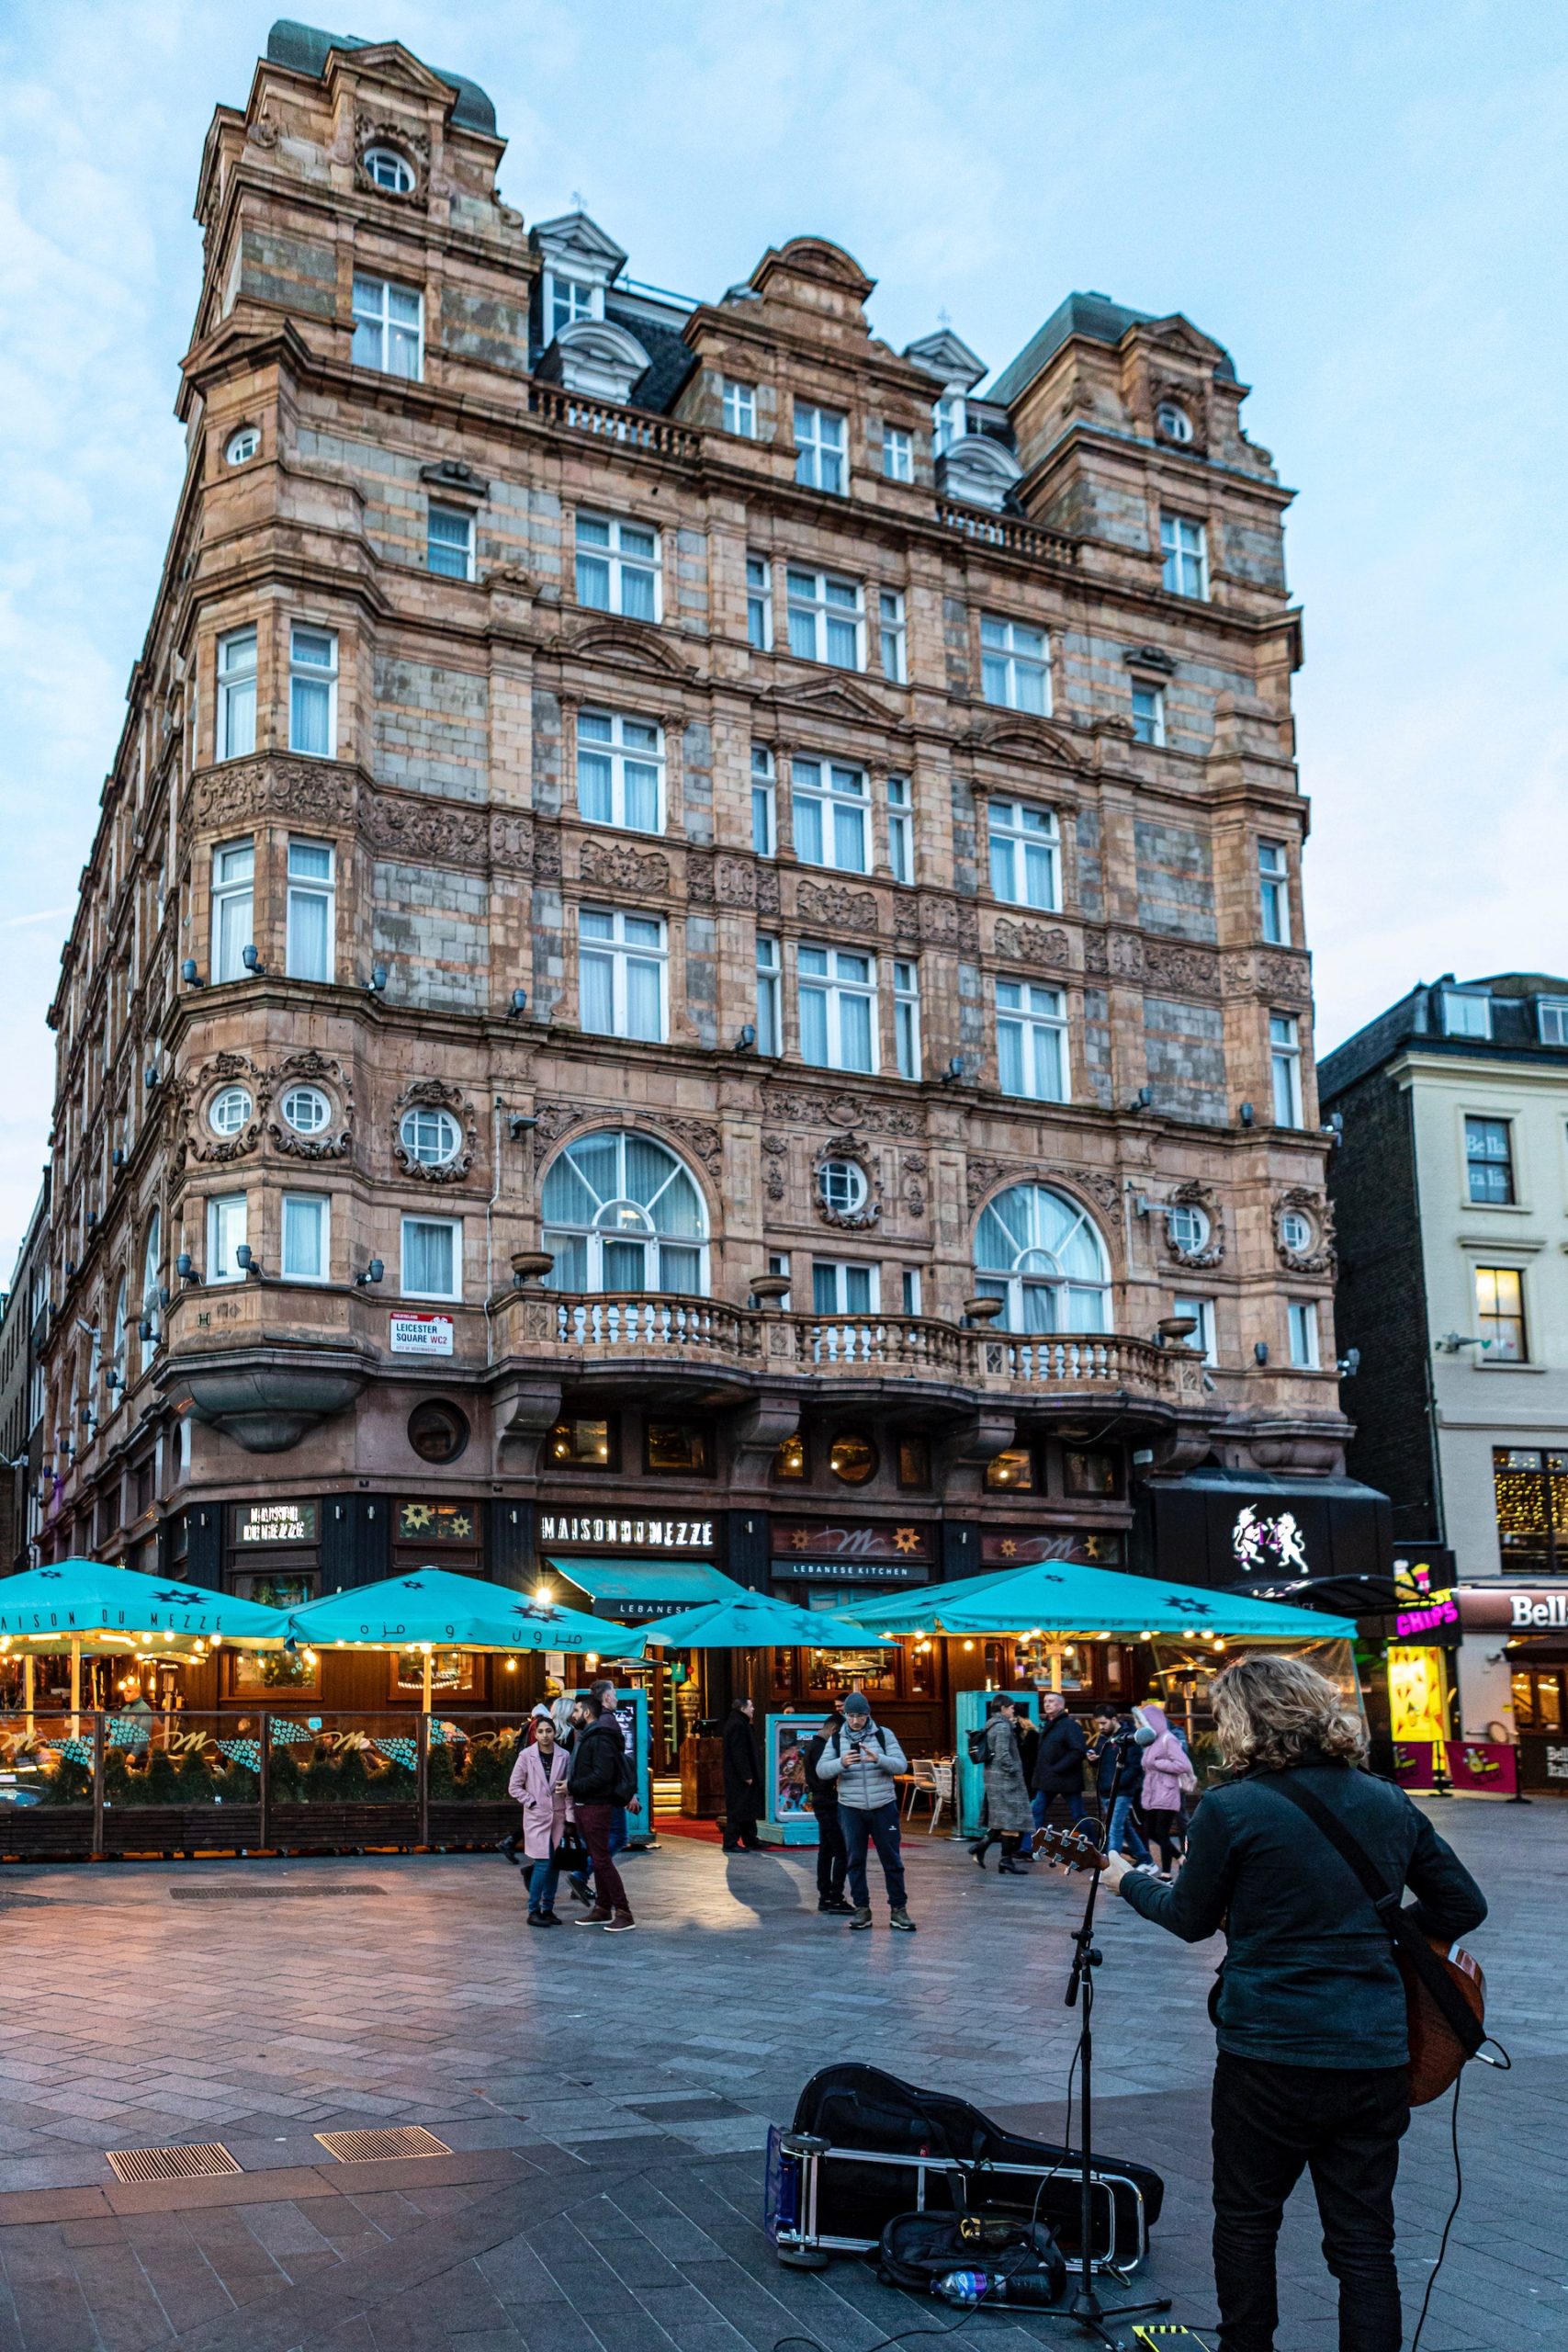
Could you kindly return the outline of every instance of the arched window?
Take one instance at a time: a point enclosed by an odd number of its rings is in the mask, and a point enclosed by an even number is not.
[[[1021,1332],[1098,1332],[1109,1329],[1109,1266],[1103,1240],[1086,1211],[1071,1199],[1044,1186],[1026,1184],[1008,1189],[987,1204],[978,1220],[975,1243],[977,1294],[1003,1301],[1000,1328]]]
[[[148,1340],[144,1347],[144,1356],[159,1338],[161,1328],[160,1268],[161,1262],[161,1212],[155,1208],[149,1223],[145,1247],[141,1285],[141,1314],[148,1328]]]
[[[601,1131],[572,1143],[556,1159],[542,1191],[543,1247],[556,1256],[550,1286],[568,1291],[707,1295],[707,1221],[700,1190],[684,1164],[665,1146],[643,1135]]]
[[[127,1374],[127,1344],[129,1314],[127,1280],[122,1276],[118,1288],[113,1320],[111,1354],[108,1369],[117,1376],[108,1395],[108,1408],[112,1411],[118,1399]]]

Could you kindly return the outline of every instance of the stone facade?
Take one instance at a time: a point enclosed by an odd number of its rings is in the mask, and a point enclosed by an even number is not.
[[[895,354],[867,324],[871,282],[838,247],[796,238],[717,301],[676,305],[619,284],[611,240],[580,220],[531,232],[494,187],[502,148],[483,109],[393,43],[331,50],[264,60],[244,108],[218,108],[197,188],[206,273],[179,401],[189,469],[51,1015],[59,1036],[47,1425],[56,1481],[43,1545],[222,1575],[221,1514],[247,1497],[329,1498],[321,1572],[342,1582],[388,1566],[387,1519],[363,1499],[409,1489],[483,1500],[493,1573],[528,1573],[530,1510],[561,1487],[545,1433],[571,1416],[626,1416],[609,1493],[646,1493],[639,1416],[703,1424],[711,1509],[777,1508],[780,1445],[807,1438],[801,1503],[845,1507],[826,1455],[836,1430],[874,1426],[881,1457],[855,1508],[900,1510],[897,1437],[930,1523],[978,1514],[992,1455],[1103,1440],[1159,1473],[1205,1457],[1323,1469],[1341,1450],[1327,1267],[1282,1264],[1273,1231],[1280,1194],[1322,1200],[1290,688],[1300,643],[1280,553],[1287,491],[1238,422],[1244,391],[1224,352],[1191,325],[1076,297],[966,415],[966,440],[1006,452],[991,506],[984,447],[952,464],[934,440],[931,361]],[[542,1250],[541,1192],[558,1153],[600,1129],[655,1139],[691,1172],[701,1205],[704,1300],[677,1313],[646,1283],[615,1314],[516,1277],[513,1260]],[[1062,1345],[970,1321],[977,1218],[1009,1187],[1039,1183],[1092,1222],[1107,1283],[1093,1343]],[[584,1028],[582,909],[660,924],[662,1037],[639,1043]],[[814,1067],[800,1015],[803,946],[873,974],[871,1069]],[[660,773],[641,830],[589,820],[579,792],[584,716],[635,727]],[[1066,1028],[1064,1101],[1003,1092],[996,989],[1015,982],[1055,993]],[[991,888],[988,833],[1017,804],[1056,818],[1060,888],[1012,904]],[[856,772],[861,848],[817,865],[802,795],[810,762]],[[581,516],[631,527],[649,575],[608,602],[576,561]],[[801,574],[847,584],[852,612],[833,661],[789,650]],[[984,660],[996,619],[1049,640],[1050,683],[1004,702]],[[409,1218],[456,1225],[452,1296],[410,1281]],[[410,1411],[431,1396],[457,1404],[470,1435],[449,1464],[411,1452]],[[1301,1045],[1300,1123],[1271,1122],[1269,1021],[1286,1015]],[[326,1201],[320,1280],[287,1271],[285,1201]],[[1154,1340],[1179,1295],[1213,1300],[1215,1362]],[[563,251],[610,255],[586,316],[556,333]],[[839,421],[837,483],[797,481],[795,437],[816,410]],[[324,963],[289,859],[326,849],[333,872]],[[440,1166],[409,1156],[402,1120],[419,1103],[449,1118],[457,1148]],[[873,1270],[835,1326],[813,1307],[816,1261]],[[875,1218],[833,1211],[817,1177],[825,1158],[860,1168]],[[449,1356],[392,1351],[398,1312],[450,1317]],[[1258,842],[1283,845],[1288,917],[1264,940]],[[1320,1304],[1322,1369],[1290,1363],[1287,1298]],[[1173,578],[1162,517],[1201,533],[1201,577]],[[619,401],[582,389],[631,349],[649,363]],[[1178,1249],[1167,1212],[1201,1188],[1208,1239]],[[758,999],[759,940],[780,967],[776,1036]],[[895,982],[919,981],[919,1047],[901,1045]],[[773,776],[774,834],[753,829],[756,753]],[[236,848],[253,854],[249,900],[218,904]],[[787,1260],[788,1306],[754,1300],[773,1260]],[[304,1085],[325,1107],[304,1133],[285,1107]],[[397,343],[388,289],[413,300],[412,342]],[[1134,728],[1134,686],[1153,684],[1164,711]],[[226,665],[253,661],[253,720]],[[251,1269],[213,1261],[243,1229]],[[1043,1468],[1034,1516],[1064,1508]]]

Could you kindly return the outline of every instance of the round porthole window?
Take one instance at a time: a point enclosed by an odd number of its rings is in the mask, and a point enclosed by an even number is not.
[[[414,187],[414,174],[407,159],[395,150],[385,146],[378,146],[367,149],[363,159],[366,173],[376,187],[386,192],[405,195],[412,193]]]
[[[209,1109],[209,1124],[216,1134],[225,1138],[232,1138],[243,1131],[253,1115],[253,1100],[247,1089],[237,1085],[225,1088],[215,1097]]]
[[[260,435],[257,427],[246,425],[237,430],[230,436],[225,448],[225,461],[231,467],[241,466],[254,458],[260,449]]]
[[[867,1482],[875,1473],[878,1458],[874,1443],[864,1435],[852,1434],[837,1438],[830,1446],[829,1459],[832,1474],[845,1484],[857,1487]]]
[[[1190,1256],[1201,1251],[1208,1242],[1211,1228],[1208,1217],[1201,1209],[1186,1204],[1169,1211],[1168,1227],[1172,1248]]]
[[[399,1133],[409,1160],[423,1166],[434,1167],[447,1164],[457,1153],[461,1136],[457,1121],[446,1110],[419,1106],[404,1113]]]
[[[824,1206],[840,1214],[853,1214],[864,1205],[868,1190],[866,1176],[858,1164],[845,1159],[830,1159],[822,1163],[818,1171],[818,1194]]]
[[[1181,444],[1190,443],[1193,438],[1193,428],[1190,418],[1185,410],[1174,401],[1163,401],[1156,407],[1156,421],[1157,429],[1166,437]]]
[[[1287,1211],[1280,1218],[1280,1231],[1281,1242],[1286,1250],[1301,1255],[1310,1250],[1314,1238],[1314,1229],[1309,1218],[1302,1211]]]
[[[330,1100],[319,1088],[301,1086],[288,1090],[282,1101],[281,1109],[284,1121],[299,1134],[310,1136],[319,1133],[329,1124],[332,1114]]]
[[[414,1408],[408,1420],[408,1436],[412,1449],[422,1460],[434,1464],[448,1464],[460,1457],[467,1446],[470,1433],[468,1419],[457,1406],[443,1399],[426,1399]]]

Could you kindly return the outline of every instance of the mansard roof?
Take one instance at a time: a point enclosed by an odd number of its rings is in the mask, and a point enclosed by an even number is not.
[[[269,62],[319,78],[324,74],[329,56],[333,50],[345,52],[387,46],[385,42],[333,33],[286,18],[274,22],[268,35],[266,55]],[[457,93],[452,117],[453,123],[494,137],[497,131],[494,106],[487,93],[468,77],[439,67],[426,68]]]
[[[1133,310],[1099,292],[1075,292],[1068,295],[1001,374],[987,397],[1006,405],[1018,399],[1060,349],[1072,336],[1080,335],[1112,345],[1119,344],[1131,326],[1164,323],[1154,315]],[[1225,380],[1235,381],[1235,363],[1220,345],[1210,345],[1218,355],[1213,374]]]

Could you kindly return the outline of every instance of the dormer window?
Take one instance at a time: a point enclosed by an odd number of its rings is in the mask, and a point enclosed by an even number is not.
[[[1490,1040],[1492,1034],[1492,1001],[1488,994],[1450,988],[1442,990],[1442,1011],[1443,1029],[1446,1035]]]
[[[362,160],[366,175],[379,190],[400,196],[413,193],[415,182],[412,167],[404,156],[390,147],[378,145],[367,150]]]
[[[1194,437],[1192,423],[1186,410],[1174,401],[1164,401],[1156,409],[1156,428],[1163,437],[1179,444],[1190,444]]]
[[[942,456],[967,432],[967,405],[965,390],[961,387],[950,387],[934,403],[932,412],[935,455]]]
[[[548,274],[547,311],[548,337],[553,340],[562,329],[578,322],[603,315],[601,289],[584,281],[553,271]]]

